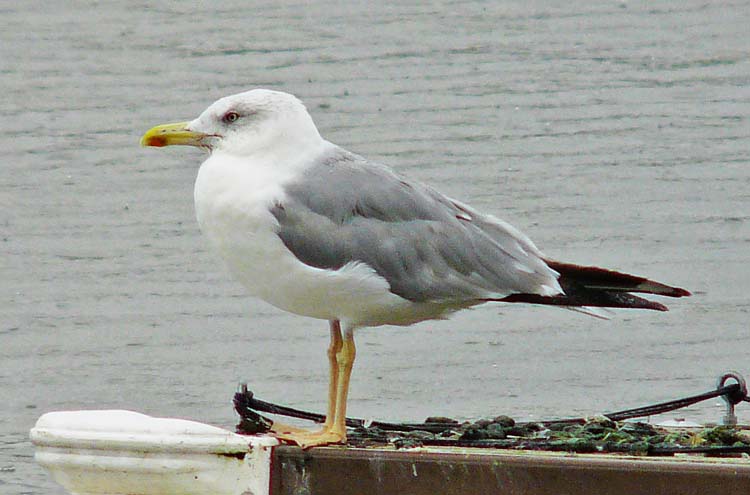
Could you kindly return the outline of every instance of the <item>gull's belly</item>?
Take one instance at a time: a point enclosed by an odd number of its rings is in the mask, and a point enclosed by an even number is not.
[[[329,270],[312,267],[301,262],[286,248],[274,230],[273,216],[263,221],[245,217],[241,221],[221,222],[202,222],[202,229],[226,263],[230,271],[247,289],[251,294],[283,310],[305,316],[329,320],[338,319],[355,326],[369,326],[387,324],[408,324],[425,318],[405,317],[404,312],[414,304],[390,292],[388,282],[364,264],[350,264],[338,270]]]

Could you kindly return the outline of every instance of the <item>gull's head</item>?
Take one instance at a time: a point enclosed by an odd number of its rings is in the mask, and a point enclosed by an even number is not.
[[[145,133],[141,140],[141,145],[159,147],[174,145],[188,145],[200,147],[214,152],[218,151],[242,155],[250,155],[283,146],[289,149],[297,149],[319,143],[322,139],[304,105],[292,94],[264,89],[255,89],[249,91],[222,98],[213,103],[198,117],[191,121],[156,126]]]

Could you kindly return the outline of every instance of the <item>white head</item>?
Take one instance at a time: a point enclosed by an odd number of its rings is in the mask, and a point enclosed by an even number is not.
[[[318,145],[322,140],[311,118],[302,102],[291,94],[264,89],[256,89],[222,98],[211,105],[197,118],[192,121],[175,124],[168,124],[154,127],[144,135],[141,142],[144,146],[191,145],[209,149],[213,152],[221,152],[245,156],[264,152],[270,149],[303,149],[311,145]]]

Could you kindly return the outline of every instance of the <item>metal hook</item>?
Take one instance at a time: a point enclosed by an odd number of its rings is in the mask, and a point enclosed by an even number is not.
[[[722,424],[729,426],[733,426],[737,424],[737,418],[734,410],[736,405],[747,397],[747,385],[743,376],[739,373],[735,371],[729,371],[720,376],[717,383],[717,389],[720,389],[725,386],[727,380],[734,379],[739,386],[737,393],[729,394],[725,394],[721,396],[726,403],[727,410],[726,414],[722,419]]]

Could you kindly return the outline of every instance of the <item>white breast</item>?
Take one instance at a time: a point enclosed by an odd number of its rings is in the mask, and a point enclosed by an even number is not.
[[[386,324],[407,324],[441,315],[444,309],[417,305],[391,293],[388,282],[364,264],[353,263],[336,270],[319,269],[300,262],[285,246],[276,233],[277,223],[269,208],[276,202],[283,202],[285,197],[282,185],[288,177],[271,163],[253,162],[224,155],[214,155],[204,162],[197,177],[194,193],[197,218],[202,231],[226,263],[231,273],[254,295],[283,310],[306,316],[324,319],[339,319],[355,326],[368,326]]]

